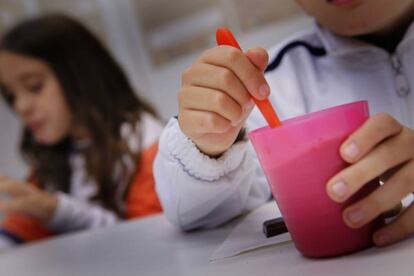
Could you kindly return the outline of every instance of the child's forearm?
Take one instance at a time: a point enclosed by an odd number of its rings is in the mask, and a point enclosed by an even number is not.
[[[66,232],[85,229],[92,229],[114,225],[119,219],[115,213],[100,206],[87,202],[82,201],[63,193],[57,193],[58,205],[52,217],[47,226],[49,228],[59,232]]]

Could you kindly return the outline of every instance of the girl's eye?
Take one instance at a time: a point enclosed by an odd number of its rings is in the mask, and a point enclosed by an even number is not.
[[[33,93],[37,93],[41,91],[43,87],[43,81],[38,81],[40,82],[37,82],[27,85],[27,89],[31,92]]]

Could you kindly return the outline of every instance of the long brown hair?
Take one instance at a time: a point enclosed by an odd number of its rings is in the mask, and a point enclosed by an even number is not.
[[[156,116],[154,109],[137,97],[123,71],[114,59],[93,34],[77,21],[62,15],[55,15],[42,16],[25,21],[19,24],[6,33],[0,44],[0,48],[15,53],[32,57],[41,60],[49,65],[55,74],[63,89],[65,99],[73,115],[74,121],[87,128],[90,135],[90,145],[85,153],[88,173],[96,182],[99,188],[96,198],[106,207],[122,215],[121,207],[116,203],[115,196],[117,189],[117,184],[113,176],[115,167],[126,153],[136,160],[138,157],[129,152],[120,134],[121,123],[129,122],[134,124],[140,120],[143,111]],[[68,137],[54,145],[48,146],[37,143],[27,128],[22,131],[21,152],[30,166],[34,168],[35,175],[45,190],[68,192],[70,187],[70,174],[69,155],[72,150],[73,143]]]

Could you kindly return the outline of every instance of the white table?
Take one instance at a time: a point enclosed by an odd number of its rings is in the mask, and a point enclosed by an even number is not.
[[[123,223],[111,228],[79,233],[38,243],[0,254],[0,275],[40,275],[44,276],[87,275],[187,275],[195,276],[202,275],[214,276],[229,275],[336,275],[340,276],[367,275],[390,275],[394,276],[407,275],[414,275],[414,238],[387,248],[380,249],[374,248],[344,257],[319,260],[303,258],[290,243],[280,246],[271,246],[218,261],[210,262],[209,258],[211,254],[222,242],[234,226],[235,222],[214,230],[183,233],[176,229],[162,216],[155,216],[145,219]]]

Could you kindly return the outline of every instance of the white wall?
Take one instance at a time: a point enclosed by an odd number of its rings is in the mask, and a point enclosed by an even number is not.
[[[19,178],[23,177],[25,174],[25,167],[22,161],[19,157],[18,149],[17,148],[19,141],[20,137],[20,133],[19,131],[20,127],[19,123],[14,115],[10,111],[8,107],[2,102],[0,104],[0,174],[6,174],[10,176],[10,177]]]

